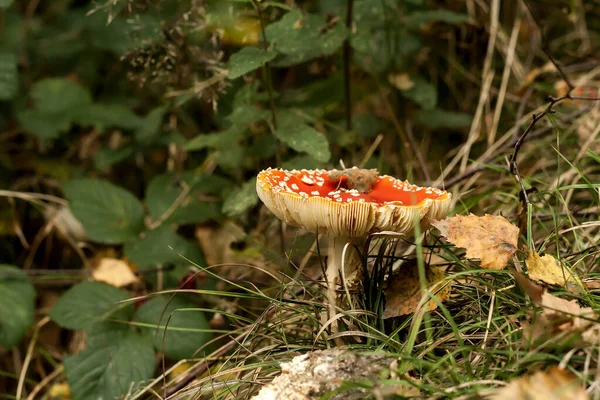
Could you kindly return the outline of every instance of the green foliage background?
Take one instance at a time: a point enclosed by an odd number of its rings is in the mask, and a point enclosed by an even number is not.
[[[354,0],[351,27],[346,27],[347,0],[288,1],[212,0],[104,1],[64,0],[44,2],[0,0],[0,189],[47,194],[67,199],[69,210],[86,232],[81,239],[99,246],[111,246],[145,272],[169,265],[160,286],[153,273],[144,273],[144,294],[178,287],[189,272],[190,261],[205,267],[204,257],[191,232],[199,224],[220,225],[233,218],[249,231],[258,221],[255,174],[266,167],[301,168],[335,167],[341,158],[347,166],[359,164],[379,134],[383,143],[365,165],[381,172],[427,184],[429,177],[407,146],[403,133],[406,129],[418,130],[419,146],[434,173],[450,147],[465,140],[479,89],[469,77],[479,74],[484,53],[480,22],[469,19],[464,3],[417,0]],[[204,299],[155,297],[134,311],[129,292],[103,284],[83,281],[64,293],[49,314],[56,325],[88,333],[87,350],[66,356],[64,363],[74,399],[114,398],[154,377],[154,352],[162,352],[173,361],[191,356],[211,339],[207,318],[174,313],[174,330],[163,337],[154,330],[177,310],[202,306]],[[10,206],[4,201],[0,211],[0,346],[16,346],[33,322],[34,294],[30,279],[15,266],[45,264],[40,253],[31,260],[13,226],[16,218],[29,241],[48,220],[48,204],[57,209],[65,208],[63,202]],[[81,270],[83,261],[72,253],[47,248],[54,269]],[[451,36],[475,37],[470,49],[452,48]],[[351,98],[345,90],[344,65],[350,68]],[[119,370],[120,382],[115,382],[107,363]],[[351,126],[347,126],[346,104],[351,106]],[[350,59],[342,55],[345,41],[351,50]],[[506,119],[512,124],[517,111],[510,109]],[[5,276],[17,282],[7,286]],[[17,287],[22,301],[16,302]]]

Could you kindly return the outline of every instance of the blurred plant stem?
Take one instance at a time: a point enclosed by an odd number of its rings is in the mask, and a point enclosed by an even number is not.
[[[346,131],[352,131],[352,99],[351,86],[350,67],[352,52],[350,41],[350,35],[352,31],[353,5],[353,0],[347,0],[347,9],[345,25],[347,29],[347,35],[343,45],[343,57],[344,79],[345,101]]]
[[[272,77],[270,62],[267,62],[262,68],[263,76],[263,80],[268,93],[269,102],[269,106],[271,113],[271,119],[273,132],[278,129],[273,92]],[[265,24],[263,18],[262,9],[260,5],[256,0],[252,0],[252,4],[257,12],[261,29],[263,50],[267,50],[268,44],[265,29]],[[283,222],[279,220],[280,250],[282,255],[285,254],[285,231]],[[282,168],[281,145],[279,139],[273,134],[276,146],[276,161],[277,167]]]

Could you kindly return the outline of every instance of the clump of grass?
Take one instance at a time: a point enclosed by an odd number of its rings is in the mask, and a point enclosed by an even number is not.
[[[580,344],[576,346],[562,340],[530,341],[525,337],[524,324],[531,321],[537,309],[508,271],[483,270],[476,263],[464,260],[462,250],[443,244],[434,232],[426,235],[424,240],[411,243],[376,238],[370,252],[362,257],[369,270],[364,279],[364,294],[360,310],[339,310],[342,329],[337,336],[343,339],[347,348],[362,352],[383,352],[398,358],[398,371],[391,383],[416,386],[424,398],[469,398],[506,383],[528,371],[559,365],[577,375],[593,395],[600,395],[595,373],[600,366],[597,346]],[[478,185],[470,185],[468,197],[461,199],[456,211],[502,214],[522,227],[521,243],[531,242],[536,250],[552,254],[578,273],[583,281],[597,279],[599,231],[597,221],[598,191],[598,158],[591,152],[577,157],[578,143],[568,129],[560,132],[559,139],[547,137],[522,149],[522,158],[535,161],[522,168],[526,182],[534,188],[529,195],[532,204],[529,227],[515,190],[515,183],[509,175],[490,169],[480,171]],[[319,316],[325,311],[322,282],[311,280],[297,280],[281,274],[270,290],[277,289],[277,295],[267,295],[258,287],[236,284],[240,299],[231,299],[251,322],[230,321],[235,328],[218,340],[222,346],[207,358],[197,361],[197,366],[210,364],[210,368],[185,385],[178,384],[176,379],[163,386],[172,399],[213,397],[220,399],[249,398],[279,373],[279,364],[303,353],[334,346],[334,338]],[[429,313],[422,310],[404,317],[383,319],[385,281],[395,264],[409,258],[424,266],[433,255],[445,261],[447,282],[452,282],[452,296]],[[555,294],[577,300],[583,306],[599,310],[600,299],[594,289],[565,287],[552,290]],[[556,155],[540,161],[533,158],[541,145]],[[412,245],[421,250],[407,256],[399,256],[400,250]],[[523,251],[517,256],[524,261],[527,253]],[[469,202],[469,197],[477,198],[478,202]]]

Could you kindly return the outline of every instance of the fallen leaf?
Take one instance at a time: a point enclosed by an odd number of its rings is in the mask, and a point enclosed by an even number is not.
[[[405,91],[410,89],[414,86],[414,82],[410,78],[409,73],[388,73],[388,82],[393,86],[401,91]]]
[[[566,300],[551,294],[541,285],[534,282],[522,273],[512,269],[511,272],[521,287],[530,297],[535,304],[539,305],[542,309],[540,314],[529,313],[533,317],[531,322],[521,321],[524,331],[524,336],[527,342],[532,343],[549,340],[558,345],[562,341],[572,341],[574,335],[580,334],[584,345],[587,344],[596,345],[600,344],[600,329],[599,316],[590,308],[581,308],[575,300]]]
[[[556,345],[560,343],[557,338],[560,334],[565,341],[571,341],[575,335],[580,335],[582,341],[586,344],[595,345],[600,344],[600,324],[597,322],[599,317],[590,307],[581,308],[575,300],[566,300],[545,292],[538,303],[542,308],[541,314],[534,317],[531,323],[524,322],[524,335],[527,340],[532,343],[552,339]]]
[[[574,97],[597,98],[600,91],[600,81],[592,81],[586,79],[583,81],[576,77],[576,87],[570,91],[570,95]],[[559,80],[554,84],[554,88],[558,97],[561,97],[565,95],[569,92],[569,85],[563,80]],[[590,102],[586,100],[574,99],[575,100],[567,99],[561,103],[566,106],[581,106]]]
[[[247,236],[242,228],[232,222],[228,221],[219,227],[205,226],[198,226],[195,231],[195,236],[202,250],[208,265],[211,265],[234,263],[239,261],[236,256],[235,252],[231,246],[235,243],[247,240]]]
[[[532,69],[526,76],[524,80],[520,86],[517,92],[519,96],[523,95],[528,87],[536,81],[539,76],[549,72],[555,71],[555,66],[550,62],[548,62],[541,67]]]
[[[515,400],[585,400],[589,398],[579,379],[568,371],[554,366],[545,371],[539,371],[531,375],[521,377],[512,381],[507,385],[496,390],[492,395],[486,398],[493,400],[502,400],[506,399]]]
[[[600,107],[593,107],[590,111],[585,113],[575,121],[575,129],[578,135],[580,146],[584,147],[596,153],[600,153],[600,144],[598,139],[600,122]],[[600,83],[599,86],[596,96],[600,90]]]
[[[547,254],[541,257],[536,251],[529,250],[529,256],[526,261],[529,277],[535,280],[541,281],[551,285],[565,286],[569,282],[575,283],[576,281],[571,271],[561,266],[559,261],[551,255]]]
[[[497,270],[505,268],[509,260],[517,250],[519,229],[503,217],[488,215],[481,217],[471,214],[467,216],[458,215],[439,221],[433,221],[432,225],[436,227],[447,240],[455,245],[466,249],[466,257],[470,259],[480,259],[482,268]]]
[[[99,259],[97,266],[92,270],[92,277],[97,281],[104,282],[116,287],[123,287],[138,282],[139,278],[133,273],[129,265],[126,261],[114,258],[103,257]]]
[[[531,298],[534,303],[538,304],[541,302],[541,298],[545,291],[545,288],[541,285],[534,282],[522,273],[515,269],[511,269],[511,272],[517,282],[526,294]]]
[[[69,385],[66,383],[54,383],[48,390],[47,395],[50,400],[71,400],[71,393]]]
[[[575,300],[568,300],[560,298],[549,293],[545,292],[541,297],[540,305],[544,308],[544,314],[548,316],[561,315],[571,315],[573,316],[578,315],[581,309]]]
[[[589,290],[596,290],[600,289],[600,280],[598,279],[591,279],[583,282],[584,286]]]
[[[385,289],[386,305],[383,315],[383,319],[410,314],[415,312],[423,296],[419,275],[418,267],[413,263],[405,264],[389,278],[387,288]],[[434,294],[439,301],[444,301],[450,297],[451,289],[451,283],[443,285],[443,281],[445,276],[443,268],[439,267],[428,267],[426,271],[427,285],[428,289]],[[437,303],[431,299],[425,306],[429,312],[437,308]]]

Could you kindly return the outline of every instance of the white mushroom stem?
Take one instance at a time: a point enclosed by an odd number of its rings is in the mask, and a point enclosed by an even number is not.
[[[359,272],[361,267],[361,262],[360,257],[354,246],[361,248],[366,239],[361,237],[354,238],[338,236],[329,238],[328,254],[327,269],[326,273],[328,289],[327,292],[327,297],[329,309],[329,318],[336,316],[336,308],[337,302],[336,297],[336,289],[339,278],[343,279],[346,283],[351,279],[355,279],[361,276]],[[332,329],[336,334],[337,330],[337,321],[332,324]]]

